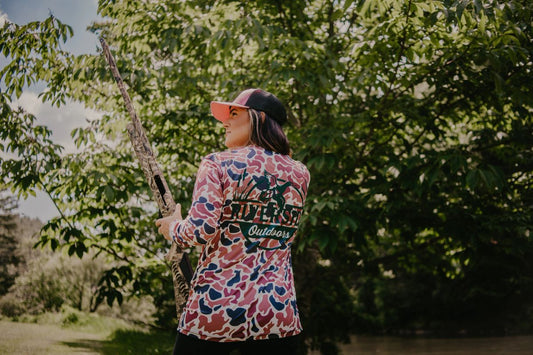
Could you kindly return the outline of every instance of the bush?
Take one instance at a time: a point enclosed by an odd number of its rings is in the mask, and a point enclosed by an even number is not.
[[[69,312],[63,315],[62,324],[65,325],[75,324],[79,321],[79,317],[77,313],[78,312]]]
[[[0,313],[5,316],[12,318],[16,318],[23,314],[25,310],[24,305],[20,298],[19,298],[13,294],[7,294],[0,298]]]

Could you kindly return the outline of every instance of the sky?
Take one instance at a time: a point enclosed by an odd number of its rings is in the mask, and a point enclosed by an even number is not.
[[[97,0],[0,0],[0,25],[7,20],[19,24],[23,24],[33,21],[41,21],[47,18],[51,12],[60,21],[71,26],[74,34],[62,47],[73,54],[97,53],[98,43],[97,37],[86,29],[94,21],[101,19],[97,14]],[[80,103],[71,102],[59,108],[53,107],[40,101],[38,94],[45,89],[40,84],[25,90],[22,95],[14,104],[22,107],[37,117],[37,124],[48,126],[53,131],[52,139],[57,143],[65,147],[65,152],[74,151],[74,145],[69,133],[75,128],[86,125],[86,119],[94,119],[99,117],[97,112],[87,109]],[[59,214],[47,195],[41,192],[35,198],[31,197],[26,200],[20,200],[18,212],[26,216],[39,219],[43,222]],[[0,61],[0,65],[5,62]]]

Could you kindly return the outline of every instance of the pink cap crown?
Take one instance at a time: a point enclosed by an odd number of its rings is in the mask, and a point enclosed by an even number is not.
[[[237,96],[233,102],[212,101],[210,106],[213,116],[218,120],[224,123],[230,118],[230,107],[237,107],[247,109],[255,109],[266,113],[270,117],[282,125],[287,121],[285,107],[277,97],[270,93],[260,89],[248,89],[243,91]]]

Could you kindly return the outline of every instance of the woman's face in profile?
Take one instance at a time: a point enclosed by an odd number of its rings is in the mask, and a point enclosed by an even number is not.
[[[250,119],[249,114],[247,110],[242,108],[237,108],[231,107],[230,112],[229,119],[224,123],[224,127],[226,131],[225,142],[226,147],[231,148],[241,147],[248,145],[251,134]]]

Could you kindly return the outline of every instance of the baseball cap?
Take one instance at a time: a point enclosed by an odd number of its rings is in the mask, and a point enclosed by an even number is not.
[[[212,101],[210,105],[213,116],[218,120],[224,123],[230,118],[230,107],[237,107],[247,109],[253,109],[264,112],[282,126],[287,120],[286,110],[280,100],[274,95],[261,89],[247,89],[242,92],[231,102]]]

